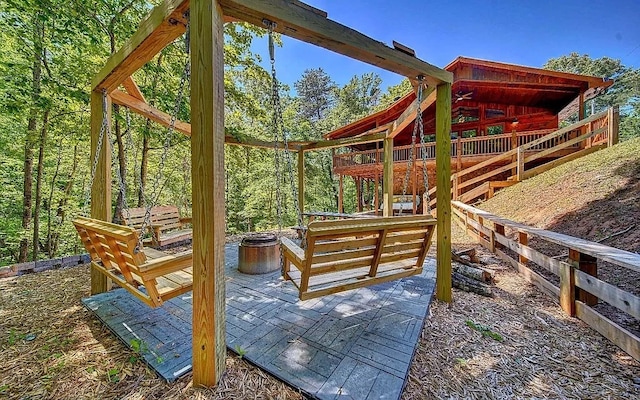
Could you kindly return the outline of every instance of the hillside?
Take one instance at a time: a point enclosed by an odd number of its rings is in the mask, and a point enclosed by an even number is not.
[[[477,206],[480,208],[503,217],[534,226],[594,241],[600,241],[604,244],[634,252],[640,252],[640,138],[636,138],[573,161],[499,192],[493,198]]]

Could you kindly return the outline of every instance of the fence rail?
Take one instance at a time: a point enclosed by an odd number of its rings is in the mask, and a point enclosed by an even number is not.
[[[566,313],[582,320],[634,358],[640,361],[640,337],[614,322],[592,307],[602,301],[636,319],[640,319],[640,297],[598,278],[597,273],[597,260],[604,261],[640,274],[640,254],[633,253],[551,231],[531,227],[508,220],[470,206],[455,200],[452,204],[452,213],[455,221],[482,245],[510,264],[530,282],[557,301]],[[567,261],[562,261],[533,248],[528,245],[530,237],[565,247],[568,251]],[[560,278],[558,287],[543,276],[529,268],[528,263],[534,263]],[[512,257],[507,250],[514,252],[518,256]]]

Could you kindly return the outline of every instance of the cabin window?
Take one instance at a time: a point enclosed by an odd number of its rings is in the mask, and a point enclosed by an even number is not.
[[[503,124],[499,124],[499,125],[488,126],[487,129],[487,134],[490,135],[499,135],[504,133],[504,126]]]
[[[462,123],[478,121],[479,119],[479,111],[478,107],[457,107],[452,110],[452,124],[458,124]]]
[[[477,132],[476,129],[469,129],[471,130],[466,130],[462,131],[462,138],[468,138],[475,137],[477,136]]]

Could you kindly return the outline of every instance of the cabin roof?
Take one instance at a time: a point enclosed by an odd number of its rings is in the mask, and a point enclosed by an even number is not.
[[[548,70],[493,61],[470,58],[460,56],[444,68],[455,76],[452,86],[452,107],[469,103],[486,103],[543,108],[557,114],[574,101],[582,92],[587,100],[613,84],[613,81],[597,77]],[[355,136],[370,131],[380,131],[381,127],[396,120],[417,97],[413,91],[394,102],[391,106],[324,135],[325,139],[336,139]],[[436,112],[434,104],[423,111],[427,116]]]

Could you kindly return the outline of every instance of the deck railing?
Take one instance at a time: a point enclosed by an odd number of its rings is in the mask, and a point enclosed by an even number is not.
[[[520,224],[491,214],[455,200],[452,204],[452,217],[467,233],[485,247],[510,264],[524,276],[526,280],[537,286],[559,304],[567,314],[582,320],[637,360],[640,360],[640,337],[613,321],[602,313],[602,308],[593,308],[598,304],[606,303],[617,311],[624,313],[624,319],[631,320],[634,325],[640,318],[640,296],[620,288],[613,282],[607,282],[597,275],[597,262],[607,262],[631,274],[640,274],[640,255],[626,251],[562,234]],[[565,248],[565,255],[560,258],[548,254],[548,243]],[[535,249],[529,245],[529,237],[534,237],[541,244]],[[545,270],[544,274],[534,271],[531,267],[534,263],[539,269]]]

